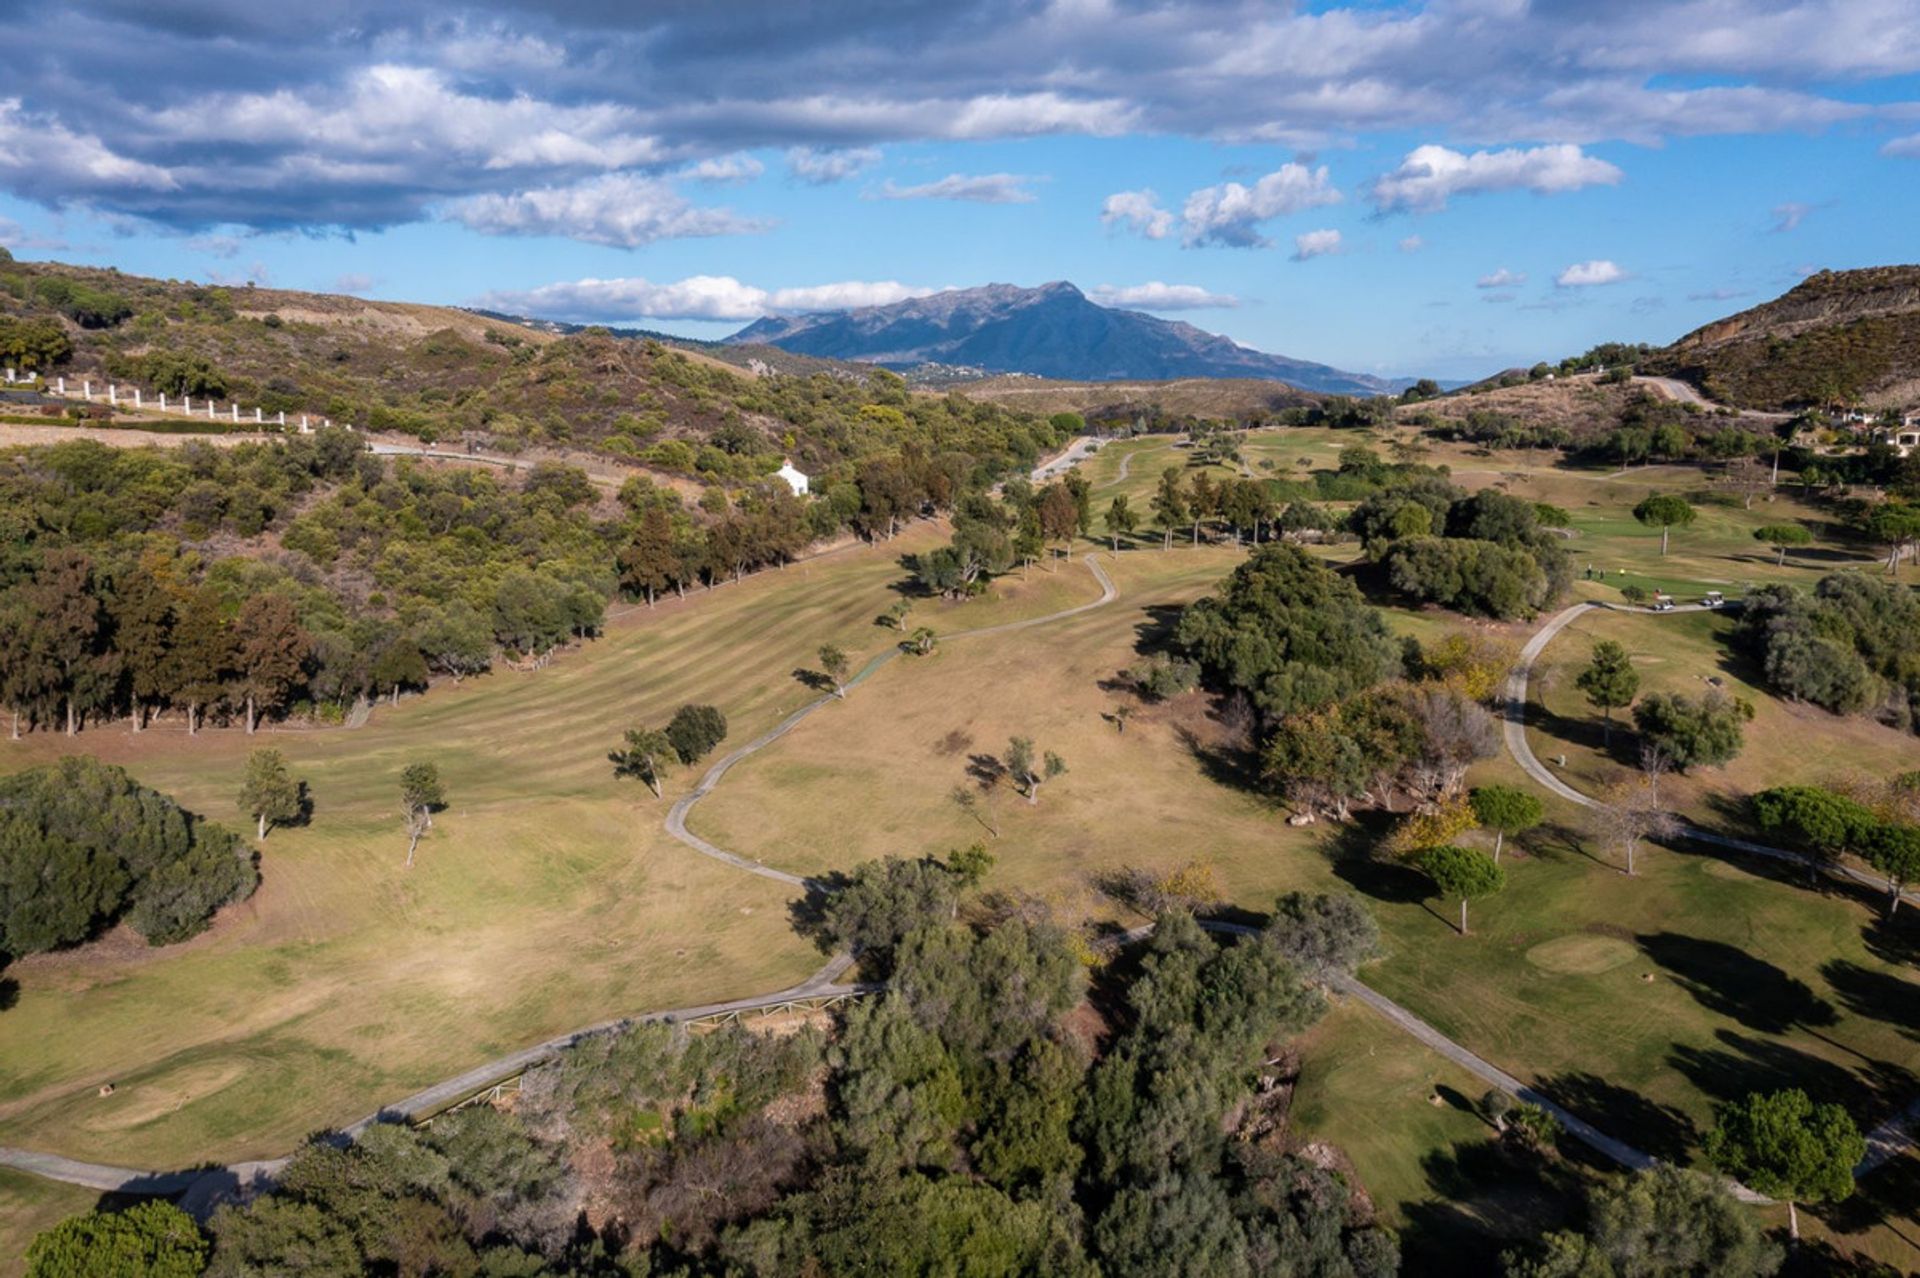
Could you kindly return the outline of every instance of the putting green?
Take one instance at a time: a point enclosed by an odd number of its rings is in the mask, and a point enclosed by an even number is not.
[[[1541,970],[1557,974],[1578,975],[1593,975],[1611,970],[1632,960],[1638,951],[1629,943],[1613,937],[1584,933],[1562,937],[1533,946],[1524,955],[1528,962]]]

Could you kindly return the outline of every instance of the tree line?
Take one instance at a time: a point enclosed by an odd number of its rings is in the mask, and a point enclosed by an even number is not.
[[[178,715],[191,734],[208,722],[258,723],[291,714],[341,716],[353,702],[425,688],[433,677],[477,675],[499,659],[539,666],[560,647],[598,634],[609,599],[622,595],[652,603],[664,592],[713,586],[758,568],[789,562],[813,541],[847,530],[869,537],[892,536],[903,522],[946,509],[998,473],[980,458],[909,447],[867,459],[808,503],[776,481],[733,492],[714,487],[690,507],[675,491],[635,476],[611,499],[577,469],[543,462],[517,477],[374,458],[349,432],[327,429],[310,436],[225,449],[117,450],[84,440],[0,454],[0,529],[9,535],[0,563],[0,622],[15,641],[0,652],[0,698],[14,735],[40,727],[71,731],[123,716],[139,731],[157,715]]]

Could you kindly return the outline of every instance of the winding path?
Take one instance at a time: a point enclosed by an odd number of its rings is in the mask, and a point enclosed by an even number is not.
[[[809,716],[843,698],[829,692],[794,711],[769,730],[721,758],[709,768],[695,788],[675,801],[664,822],[667,833],[685,846],[739,870],[804,889],[819,886],[818,881],[770,867],[761,862],[723,849],[688,830],[686,822],[689,812],[715,789],[732,767],[780,740]],[[1043,616],[944,635],[943,642],[1005,633],[1047,624],[1099,608],[1118,599],[1118,591],[1093,552],[1082,558],[1103,590],[1097,600]],[[852,689],[902,652],[895,645],[874,656],[844,686]]]

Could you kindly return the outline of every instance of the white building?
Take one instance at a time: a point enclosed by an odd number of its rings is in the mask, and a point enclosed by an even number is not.
[[[809,493],[809,477],[793,466],[790,458],[783,458],[783,463],[776,475],[790,487],[794,494],[803,496]]]

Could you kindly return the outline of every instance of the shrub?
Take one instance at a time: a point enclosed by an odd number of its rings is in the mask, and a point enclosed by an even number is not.
[[[727,737],[728,725],[724,714],[713,706],[688,704],[677,709],[664,732],[682,765],[689,765],[704,757]]]

